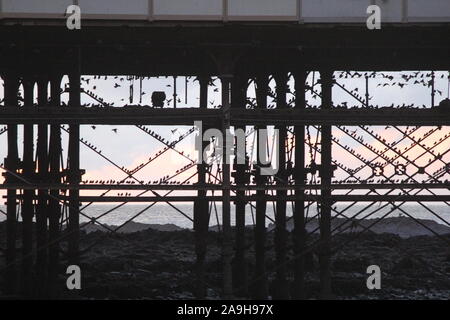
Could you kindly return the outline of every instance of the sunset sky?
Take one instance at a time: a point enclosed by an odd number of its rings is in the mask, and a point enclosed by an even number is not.
[[[108,157],[121,167],[132,169],[147,161],[149,157],[152,157],[165,146],[135,126],[96,126],[82,125],[81,130],[81,138],[102,150],[102,154]],[[431,103],[430,88],[419,84],[413,85],[414,79],[402,88],[398,86],[381,86],[385,83],[403,83],[401,76],[408,73],[383,73],[395,77],[390,81],[382,78],[381,74],[374,79],[370,79],[369,88],[371,105],[388,106],[392,104],[412,104],[429,107]],[[108,103],[112,103],[117,107],[130,103],[130,83],[125,76],[117,79],[110,77],[106,80],[83,75],[82,88],[94,92]],[[127,175],[82,144],[81,151],[81,168],[87,169],[83,180],[121,180]],[[136,176],[139,180],[149,181],[157,180],[189,164],[188,160],[169,150],[167,153],[140,171]],[[189,107],[197,107],[199,103],[199,85],[193,78],[188,79],[187,105],[185,101],[185,77],[177,77],[178,108]],[[152,91],[165,91],[168,100],[172,100],[173,90],[173,78],[165,78],[143,79],[143,105],[151,105],[150,99]],[[341,142],[370,160],[375,156],[365,147],[349,138],[343,131],[335,128],[332,134]],[[365,96],[365,78],[339,78],[340,72],[335,72],[336,81],[349,90],[357,89],[357,94]],[[363,164],[356,158],[351,156],[335,143],[333,149],[333,158],[349,168],[355,168]],[[436,102],[438,103],[448,96],[448,72],[436,72]],[[155,131],[167,141],[173,141],[191,127],[147,127]],[[350,106],[361,104],[338,86],[333,87],[333,103],[339,105],[345,102]],[[394,141],[403,135],[394,128],[378,127],[371,128],[389,142]],[[196,158],[194,150],[194,135],[192,134],[177,146],[177,150],[182,151],[192,158]],[[220,81],[216,80],[209,90],[209,107],[220,105]],[[425,140],[423,144],[430,145],[450,132],[448,127],[444,127],[431,137]],[[358,129],[356,136],[363,135],[364,140],[375,148],[382,149],[382,144]],[[0,136],[0,163],[6,156],[6,133]],[[425,150],[418,145],[406,154],[412,160]],[[134,93],[133,104],[139,104],[139,80],[134,80]],[[320,105],[320,98],[308,92],[307,97],[309,105]],[[436,154],[445,152],[448,148],[448,142],[440,145],[433,150]],[[432,128],[425,127],[420,129],[412,136],[419,137]],[[431,173],[442,166],[442,162],[437,162],[426,171]],[[180,177],[176,180],[183,180],[196,171],[194,167]],[[411,141],[407,138],[397,146],[402,149],[410,145]],[[96,102],[83,93],[82,102],[87,104]],[[254,97],[254,84],[251,83],[248,90],[249,97]],[[67,133],[63,131],[63,149],[67,149]],[[432,156],[427,154],[417,160],[426,163]],[[22,130],[19,128],[19,152],[21,155]],[[339,179],[347,176],[337,170],[335,178]],[[426,76],[427,72],[421,72],[417,78],[428,80]],[[450,157],[447,153],[443,158],[443,162],[450,162]],[[67,103],[68,93],[63,93],[62,100]],[[316,140],[315,130],[311,129],[312,141]],[[385,156],[394,157],[394,151],[388,151]],[[293,93],[294,82],[291,78],[290,88]],[[409,165],[408,172],[414,172],[415,168]],[[314,89],[320,93],[320,85],[316,85]],[[166,106],[172,107],[173,102],[166,102]],[[253,136],[249,135],[248,143],[252,142]],[[407,163],[400,156],[399,163]],[[307,80],[312,84],[312,73]],[[362,177],[370,174],[363,170]],[[357,130],[351,127],[344,127],[351,131]],[[316,71],[314,76],[316,81],[319,75]],[[269,98],[269,104],[274,104],[273,99]],[[288,101],[292,98],[293,94],[288,94]],[[275,85],[273,79],[271,85],[274,90]],[[64,79],[62,88],[68,79]],[[112,129],[118,129],[116,134]],[[100,194],[96,191],[90,194]]]

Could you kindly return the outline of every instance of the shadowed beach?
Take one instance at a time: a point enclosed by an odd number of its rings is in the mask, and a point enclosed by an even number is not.
[[[194,249],[194,232],[171,225],[149,225],[134,223],[128,223],[119,234],[108,234],[95,227],[87,227],[81,238],[81,251],[82,289],[74,293],[65,289],[65,277],[60,275],[60,299],[193,299],[195,254]],[[404,218],[391,218],[383,221],[380,230],[390,230],[397,233],[376,233],[372,231],[358,236],[358,240],[336,250],[332,257],[333,292],[336,299],[450,299],[450,251],[444,241],[437,236],[423,235],[428,231],[421,226]],[[205,283],[207,290],[207,299],[219,299],[221,291],[222,264],[221,259],[221,233],[210,231],[207,237],[208,248]],[[306,278],[307,299],[319,299],[318,252],[316,248],[305,255],[307,273]],[[367,273],[365,268],[374,264],[380,266],[382,273],[382,290],[369,291],[366,286]],[[268,232],[267,243],[267,271],[269,282],[269,296],[272,292],[275,266],[273,232]],[[247,257],[250,294],[254,289],[252,283],[254,266],[253,231],[249,226],[246,231],[246,241],[249,249]],[[333,242],[333,247],[351,240],[358,235],[358,229],[337,236]],[[450,241],[449,229],[441,225],[436,226],[433,221],[421,221],[443,235],[446,239]],[[292,284],[292,235],[289,234],[288,281]],[[5,223],[0,223],[1,246],[4,247]],[[63,254],[60,273],[64,275],[67,262]],[[312,244],[318,240],[318,235],[312,233],[307,243]],[[316,222],[311,220],[308,229],[313,229]],[[371,221],[362,221],[362,226]]]

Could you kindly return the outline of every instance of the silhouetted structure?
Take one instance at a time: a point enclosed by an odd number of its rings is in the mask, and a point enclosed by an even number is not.
[[[379,108],[369,107],[367,94],[364,109],[333,106],[334,72],[340,70],[450,70],[450,42],[444,41],[450,33],[449,24],[413,25],[400,28],[388,26],[381,32],[370,32],[363,26],[336,26],[332,28],[314,28],[297,24],[268,23],[216,25],[210,28],[207,23],[150,23],[142,27],[123,27],[107,22],[98,22],[79,31],[69,31],[62,24],[33,26],[5,24],[0,27],[0,70],[4,83],[5,100],[0,110],[0,124],[7,125],[8,155],[5,161],[5,182],[1,187],[7,190],[7,219],[6,278],[7,294],[33,295],[32,288],[40,288],[39,297],[51,296],[60,261],[60,243],[67,240],[69,264],[77,264],[79,260],[80,204],[94,202],[164,202],[189,201],[194,203],[194,219],[197,285],[196,297],[205,297],[204,264],[207,247],[206,238],[209,222],[209,203],[222,200],[223,264],[223,293],[225,297],[249,295],[248,282],[255,282],[256,298],[265,299],[268,295],[267,272],[265,267],[266,207],[269,201],[276,201],[275,225],[276,275],[274,298],[302,298],[304,294],[304,255],[312,249],[306,247],[305,210],[310,201],[320,203],[320,276],[323,298],[331,297],[331,222],[334,202],[388,202],[419,201],[450,202],[449,184],[441,179],[448,167],[421,183],[410,176],[402,185],[382,173],[372,175],[384,181],[378,183],[358,180],[352,183],[338,183],[332,179],[337,166],[332,157],[333,136],[332,127],[352,125],[368,132],[370,125],[408,126],[450,126],[450,108]],[[279,131],[279,172],[270,178],[260,174],[266,159],[259,157],[256,165],[247,164],[223,165],[220,177],[213,179],[207,163],[197,164],[198,184],[167,184],[165,179],[152,183],[143,183],[124,170],[136,183],[82,183],[83,171],[80,167],[80,143],[87,144],[80,138],[80,125],[135,125],[158,139],[157,133],[146,131],[144,125],[193,125],[194,121],[202,121],[204,128],[217,128],[223,131],[230,127],[243,128],[250,126],[261,129],[274,124]],[[198,77],[200,84],[200,105],[188,109],[137,107],[111,108],[81,106],[81,75],[190,76]],[[245,234],[245,208],[250,204],[256,209],[254,279],[250,279]],[[286,268],[289,237],[286,228],[286,204],[291,201],[295,202],[293,239],[295,271],[292,296],[289,288]],[[304,85],[310,71],[320,71],[321,108],[308,108],[305,91],[316,90]],[[80,196],[80,190],[115,190],[150,190],[153,196]],[[221,79],[222,100],[220,109],[208,109],[208,84],[213,75]],[[23,223],[22,254],[17,253],[17,206],[20,202]],[[63,75],[69,76],[69,106],[62,106],[60,85]],[[247,107],[247,88],[250,79],[256,82],[256,107]],[[268,110],[269,81],[273,78],[276,83],[276,109]],[[320,144],[312,146],[305,130],[310,126],[321,130]],[[295,102],[287,105],[288,73],[295,78]],[[234,260],[230,211],[232,202],[236,207],[236,239]],[[161,195],[156,190],[193,190],[196,196]],[[320,162],[306,163],[307,145],[321,155]],[[31,234],[33,216],[36,220],[36,248],[34,252]],[[401,194],[370,192],[376,189],[394,190],[408,188]],[[307,174],[320,173],[320,183],[307,182]],[[154,106],[160,107],[165,98],[156,93],[152,98]],[[61,145],[61,128],[69,134],[68,146]],[[68,166],[62,169],[60,161],[64,148],[67,152]],[[18,125],[23,125],[24,137],[23,146],[19,144]],[[19,108],[18,91],[23,85],[24,106]],[[356,194],[331,192],[339,189],[363,191]],[[295,149],[288,146],[288,133],[295,137]],[[38,104],[33,106],[35,84],[37,84]],[[368,161],[365,166],[377,171],[376,165]],[[209,195],[210,190],[221,191],[220,195]],[[438,187],[448,193],[432,193]],[[19,159],[19,148],[23,148],[23,157]],[[289,152],[295,153],[293,160],[287,157]],[[37,283],[32,283],[33,267]],[[174,148],[175,144],[165,143],[167,148]],[[67,221],[61,212],[68,210]],[[426,167],[419,167],[418,172],[425,172]],[[257,150],[263,156],[267,150]],[[31,255],[36,254],[35,266]],[[322,191],[314,195],[310,190]],[[430,190],[422,195],[419,190]],[[346,131],[356,141],[360,140]]]

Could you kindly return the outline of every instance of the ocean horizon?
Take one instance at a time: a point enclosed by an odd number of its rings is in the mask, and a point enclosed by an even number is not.
[[[99,223],[118,226],[133,218],[134,222],[145,224],[161,225],[172,224],[181,228],[192,229],[193,205],[184,203],[174,203],[173,207],[166,204],[156,204],[145,210],[151,204],[145,205],[141,204],[137,205],[129,204],[114,209],[118,205],[104,204],[98,204],[82,207],[80,218],[80,222],[85,222],[89,221],[91,217],[97,218],[107,212],[112,211],[98,219]],[[419,204],[405,204],[392,211],[387,217],[408,217],[408,215],[421,220],[431,220],[440,224],[450,224],[450,206],[445,204],[425,204],[428,209]],[[392,204],[381,203],[377,203],[357,215],[357,219],[361,219],[366,218],[370,219],[379,218],[387,214],[392,208]],[[357,214],[368,205],[360,203],[354,205],[350,207],[351,203],[345,204],[340,203],[334,206],[339,211],[346,209],[343,214],[347,217],[351,217]],[[221,203],[210,203],[211,212],[210,219],[210,226],[222,225],[221,212]],[[253,225],[255,220],[255,208],[248,205],[246,207],[246,225]],[[272,203],[268,203],[266,213],[266,225],[268,226],[274,221],[274,207]],[[313,218],[317,215],[318,210],[316,205],[312,205],[304,211],[307,218]],[[0,205],[0,222],[6,220],[6,206]],[[231,209],[231,224],[235,226],[235,208],[232,204]],[[292,206],[289,202],[287,209],[287,217],[292,217]],[[337,212],[332,212],[332,216],[336,216]]]

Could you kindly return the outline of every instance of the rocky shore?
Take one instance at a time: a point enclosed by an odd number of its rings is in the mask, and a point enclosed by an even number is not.
[[[95,228],[91,228],[82,233],[81,244],[83,251],[81,266],[82,274],[82,290],[75,292],[61,290],[61,299],[193,299],[194,279],[193,267],[195,262],[194,245],[194,233],[189,230],[183,230],[173,225],[153,226],[130,224],[118,234],[108,234]],[[405,221],[395,221],[409,227],[410,234],[405,234],[405,227],[400,234],[367,232],[355,238],[358,230],[336,236],[333,240],[333,248],[337,249],[332,256],[333,278],[333,291],[336,299],[450,299],[450,235],[441,228],[440,235],[417,235],[419,228]],[[221,233],[210,231],[207,238],[208,250],[206,265],[206,279],[208,299],[220,299],[221,283]],[[319,297],[319,281],[317,247],[306,258],[308,271],[306,276],[307,298],[314,299]],[[368,290],[366,286],[367,275],[366,270],[369,265],[378,265],[382,271],[381,290]],[[267,269],[270,289],[274,280],[275,258],[273,232],[269,232],[267,240]],[[251,292],[254,266],[253,230],[249,227],[246,233],[248,247],[248,266]],[[0,225],[0,247],[5,248],[5,223]],[[288,236],[289,261],[292,261],[292,235]],[[318,238],[318,234],[312,234],[307,242],[312,245]],[[293,263],[289,263],[289,279],[292,283]],[[63,255],[62,270],[67,263]],[[390,231],[400,229],[391,225]],[[61,276],[61,287],[66,279]],[[3,265],[4,258],[2,254],[0,263]]]

